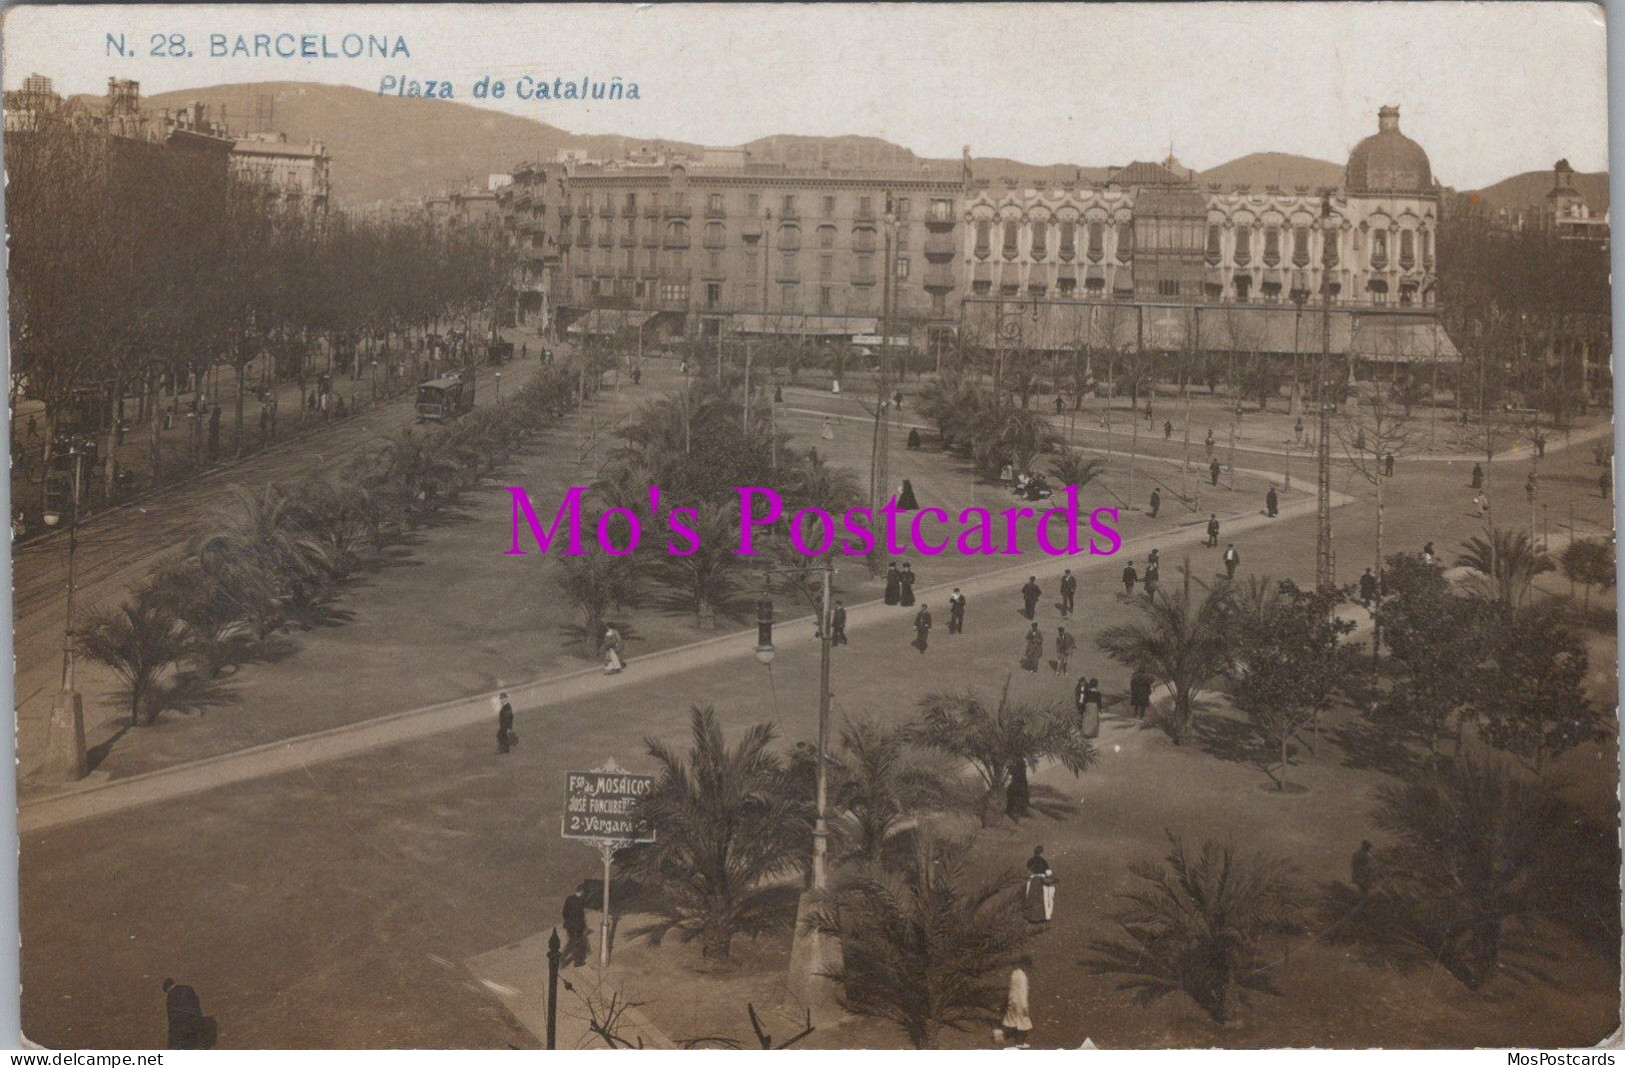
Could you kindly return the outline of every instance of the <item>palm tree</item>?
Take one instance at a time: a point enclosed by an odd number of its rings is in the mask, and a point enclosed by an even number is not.
[[[223,566],[255,569],[267,576],[282,603],[298,612],[308,611],[330,588],[334,572],[332,553],[296,510],[294,502],[279,486],[272,485],[255,492],[233,487],[238,509],[223,513],[223,528],[203,538],[193,551],[206,561],[226,561]]]
[[[674,604],[693,613],[696,627],[707,630],[717,628],[719,614],[728,612],[740,596],[743,578],[750,560],[734,552],[738,542],[737,529],[731,511],[717,505],[702,504],[692,524],[699,545],[688,555],[664,554],[655,569],[655,578],[672,590]]]
[[[1476,572],[1481,591],[1491,598],[1513,607],[1519,607],[1526,598],[1536,576],[1555,570],[1555,563],[1546,552],[1538,548],[1526,531],[1501,528],[1489,530],[1489,538],[1474,536],[1462,544],[1463,552],[1458,558],[1457,565],[1467,567]]]
[[[1098,755],[1083,734],[1077,716],[1052,703],[1028,705],[1011,699],[1009,676],[994,706],[970,690],[932,693],[919,700],[920,722],[913,729],[913,738],[921,745],[967,764],[976,771],[985,792],[978,812],[983,826],[991,824],[994,803],[1001,792],[1006,794],[1006,814],[1015,819],[1027,815],[1027,772],[1045,758],[1055,759],[1076,776],[1095,764]]]
[[[934,1048],[940,1028],[960,1029],[993,1016],[1002,1000],[1004,972],[1018,959],[1033,930],[1021,915],[1015,891],[1022,879],[1006,870],[979,884],[968,883],[963,848],[921,840],[914,863],[902,874],[866,867],[844,878],[834,891],[816,896],[803,921],[810,930],[842,939],[842,965],[829,976],[840,986],[845,1007],[856,1013],[883,1018],[899,1024],[916,1049]]]
[[[1081,490],[1105,473],[1107,465],[1103,457],[1087,455],[1080,449],[1062,446],[1058,454],[1050,463],[1051,472],[1061,487],[1074,486]]]
[[[908,756],[909,730],[905,727],[885,727],[873,722],[860,720],[843,725],[831,781],[832,807],[838,816],[832,828],[844,849],[844,859],[881,864],[892,836],[917,812],[941,807],[947,799],[947,788],[940,777]]]
[[[1010,462],[1018,473],[1029,471],[1035,458],[1061,440],[1059,435],[1049,421],[1037,412],[1022,408],[1002,408],[992,413],[981,412],[972,439],[979,466],[984,474],[997,473],[1003,462]]]
[[[1110,626],[1097,637],[1098,647],[1126,667],[1142,669],[1173,690],[1172,707],[1161,713],[1161,725],[1176,745],[1182,744],[1194,714],[1196,695],[1229,666],[1228,620],[1234,605],[1229,583],[1210,588],[1202,585],[1200,594],[1193,593],[1188,564],[1182,569],[1186,580],[1182,587],[1159,590],[1155,597],[1135,599],[1135,607],[1142,617],[1141,621]]]
[[[175,664],[184,651],[184,638],[179,621],[167,605],[147,587],[138,588],[130,602],[117,607],[100,607],[89,613],[77,638],[79,650],[91,659],[108,667],[126,684],[132,726],[149,725],[156,719],[159,710],[151,699],[163,677]]]
[[[685,757],[658,740],[646,739],[647,751],[659,767],[654,789],[640,801],[636,813],[655,829],[656,842],[634,847],[625,854],[627,872],[656,892],[663,920],[654,931],[678,930],[685,940],[699,938],[706,959],[727,959],[735,934],[761,932],[787,923],[785,886],[774,884],[798,871],[804,862],[809,819],[805,804],[787,786],[784,764],[769,748],[777,735],[772,723],[752,726],[730,751],[713,708],[691,708],[691,748]]]
[[[565,597],[576,609],[580,640],[587,643],[589,657],[596,651],[595,644],[602,635],[609,613],[632,603],[637,599],[641,570],[634,556],[619,556],[594,551],[578,556],[563,555],[557,558],[560,587]]]
[[[1206,840],[1193,854],[1178,837],[1169,832],[1170,851],[1160,864],[1146,857],[1129,866],[1140,885],[1121,896],[1123,904],[1114,917],[1125,939],[1092,941],[1093,957],[1086,962],[1094,972],[1121,976],[1117,988],[1133,992],[1135,1004],[1147,1004],[1174,993],[1183,993],[1220,1024],[1230,1020],[1235,995],[1245,999],[1245,991],[1277,992],[1270,975],[1278,956],[1264,951],[1268,937],[1301,929],[1307,897],[1292,864],[1259,852],[1251,857],[1239,855],[1232,844]]]

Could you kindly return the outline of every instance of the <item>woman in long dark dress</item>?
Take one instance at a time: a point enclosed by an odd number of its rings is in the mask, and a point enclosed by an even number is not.
[[[919,505],[910,480],[905,479],[902,483],[897,500],[897,509],[903,511],[919,510]]]
[[[913,590],[916,578],[909,563],[905,562],[899,577],[900,587],[900,603],[904,606],[912,606],[915,602]]]
[[[884,600],[887,605],[896,605],[900,603],[901,589],[901,576],[894,561],[888,567],[885,580]]]

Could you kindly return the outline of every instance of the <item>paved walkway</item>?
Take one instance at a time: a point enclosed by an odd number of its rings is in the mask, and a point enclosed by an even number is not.
[[[123,779],[78,786],[22,803],[19,812],[19,833],[30,834],[243,781],[289,772],[452,730],[494,722],[493,694],[481,694],[247,749]],[[623,674],[607,678],[597,666],[506,687],[524,730],[524,721],[549,709],[568,708],[573,700],[727,661],[753,657],[755,631],[734,632],[634,659]],[[1068,566],[1081,576],[1103,569],[1115,572],[1119,555],[1141,560],[1153,546],[1167,552],[1170,575],[1178,564],[1173,548],[1190,545],[1191,529],[1203,520],[1194,515],[1187,525],[1152,535],[1125,538],[1118,556],[1024,556],[1008,568],[921,588],[916,592],[922,601],[941,600],[956,585],[970,598],[1007,592],[1026,574],[1055,579]],[[1264,525],[1313,515],[1316,501],[1307,498],[1284,505],[1279,520],[1270,520],[1261,511],[1225,517],[1225,538]],[[876,600],[849,608],[848,630],[896,622],[896,610]],[[814,640],[814,617],[778,622],[775,637],[782,644]],[[1354,499],[1334,492],[1334,507]]]

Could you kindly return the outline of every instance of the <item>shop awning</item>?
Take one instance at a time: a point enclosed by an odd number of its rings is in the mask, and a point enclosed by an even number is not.
[[[658,313],[641,310],[599,308],[592,310],[576,322],[567,327],[566,333],[579,336],[592,335],[613,335],[624,329],[635,330],[647,324]]]
[[[1460,361],[1461,355],[1441,323],[1431,316],[1400,315],[1378,316],[1360,316],[1349,354],[1359,360],[1389,363],[1454,363]]]
[[[768,314],[751,313],[734,316],[730,328],[735,333],[809,336],[851,336],[875,334],[878,329],[878,319],[870,317],[828,316],[796,313]]]

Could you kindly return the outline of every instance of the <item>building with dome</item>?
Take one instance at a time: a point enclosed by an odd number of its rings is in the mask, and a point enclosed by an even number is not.
[[[1435,239],[1440,197],[1425,149],[1400,131],[1399,108],[1381,108],[1376,131],[1352,149],[1339,188],[1229,186],[1205,183],[1172,160],[1115,168],[1103,182],[972,183],[966,191],[963,263],[967,287],[964,332],[972,344],[991,340],[1013,301],[1033,308],[1017,326],[1022,347],[1053,351],[1095,347],[1166,351],[1191,350],[1316,355],[1322,351],[1322,304],[1330,303],[1330,351],[1356,371],[1376,365],[1456,361],[1460,356],[1437,319]]]

